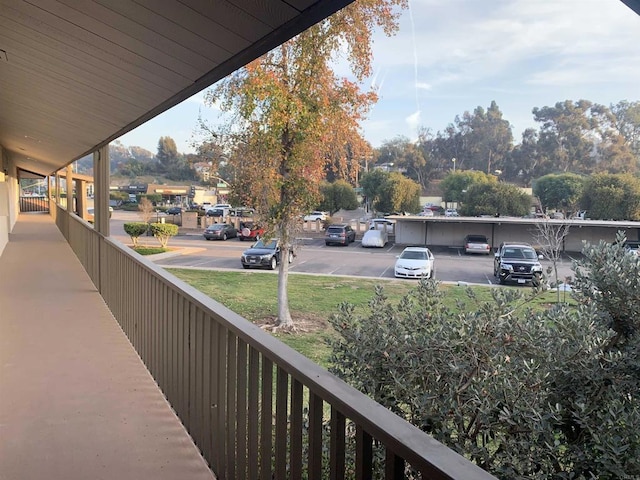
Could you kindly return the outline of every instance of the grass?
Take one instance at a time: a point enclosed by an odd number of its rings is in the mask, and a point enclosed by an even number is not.
[[[142,246],[138,246],[136,247],[132,247],[135,251],[141,255],[152,255],[162,253],[164,253],[170,250],[169,248],[157,247]]]
[[[332,332],[327,320],[332,313],[337,312],[341,303],[348,302],[364,313],[375,292],[375,285],[383,285],[385,294],[392,300],[398,300],[416,286],[417,282],[397,280],[373,280],[358,278],[306,275],[289,275],[289,298],[291,314],[299,329],[296,333],[277,333],[277,337],[288,345],[317,363],[326,367],[330,352],[326,344],[326,339]],[[271,323],[277,316],[277,275],[260,272],[236,272],[184,269],[167,269],[174,275],[254,323]],[[459,311],[458,302],[469,303],[465,288],[449,285],[442,285],[444,303],[453,311]],[[545,308],[556,302],[556,292],[547,292],[529,305],[533,308]],[[473,287],[479,301],[491,300],[491,287]]]

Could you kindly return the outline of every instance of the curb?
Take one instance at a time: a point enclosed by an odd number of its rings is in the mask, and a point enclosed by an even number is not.
[[[173,257],[182,255],[186,255],[200,252],[207,250],[204,248],[191,247],[187,247],[171,251],[152,255],[148,255],[145,257],[152,261],[161,260]]]

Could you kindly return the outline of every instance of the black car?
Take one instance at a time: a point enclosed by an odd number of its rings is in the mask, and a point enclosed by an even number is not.
[[[515,282],[519,284],[524,284],[530,282],[534,284],[539,283],[542,276],[543,270],[540,261],[543,257],[537,253],[531,245],[524,243],[517,243],[503,242],[500,246],[495,254],[494,263],[494,276],[498,278],[500,284],[504,284],[508,282]]]
[[[325,235],[325,243],[328,247],[328,245],[335,245],[335,244],[348,246],[350,242],[351,243],[355,241],[356,232],[352,228],[352,227],[346,224],[332,224],[327,227]]]
[[[226,240],[229,238],[233,238],[237,237],[237,229],[233,225],[224,223],[220,223],[216,224],[213,224],[207,227],[204,232],[203,235],[206,240],[212,240],[217,239],[222,240]]]
[[[213,208],[206,211],[206,216],[213,217],[223,217],[224,215],[224,210],[220,208]]]
[[[273,240],[266,242],[259,240],[249,249],[242,253],[241,260],[244,269],[253,268],[267,268],[273,270],[278,266],[281,261],[282,254],[279,241]],[[293,250],[290,249],[288,253],[288,260],[290,264],[294,258]]]
[[[178,215],[182,213],[182,211],[183,211],[181,207],[170,207],[166,212],[167,214],[174,215]]]

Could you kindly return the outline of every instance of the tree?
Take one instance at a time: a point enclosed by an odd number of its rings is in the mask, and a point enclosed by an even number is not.
[[[531,196],[524,192],[515,185],[499,182],[482,182],[470,184],[463,198],[464,202],[459,210],[461,215],[470,216],[488,215],[503,216],[516,216],[521,217],[527,215],[531,209]]]
[[[530,185],[534,175],[540,175],[541,171],[539,165],[541,157],[538,145],[538,133],[535,129],[529,128],[522,133],[522,140],[520,144],[515,146],[510,155],[510,160],[505,166],[503,170],[503,178],[509,181],[518,183],[524,186]]]
[[[591,110],[592,103],[586,100],[580,100],[576,102],[568,100],[562,102],[557,102],[554,107],[533,108],[534,121],[541,123],[538,145],[541,157],[542,173],[549,173],[555,171],[581,173],[590,173],[595,166],[594,143],[592,133],[597,123]]]
[[[420,208],[419,200],[421,189],[417,183],[398,172],[391,172],[388,177],[382,188],[382,193],[374,205],[375,210],[382,212],[417,212]]]
[[[513,147],[513,138],[510,123],[502,118],[502,114],[496,102],[492,101],[487,111],[479,105],[472,113],[466,111],[460,116],[456,116],[453,123],[447,126],[444,132],[438,132],[435,139],[421,142],[424,158],[429,158],[434,166],[437,165],[440,171],[444,172],[452,167],[454,157],[456,167],[460,169],[477,170],[491,174],[496,170],[504,170],[508,163],[509,155]]]
[[[422,190],[427,189],[430,174],[425,155],[426,149],[421,148],[420,143],[411,142],[407,137],[399,136],[390,141],[385,141],[379,148],[377,152],[377,163],[393,164],[398,170],[404,172],[405,175],[419,184]],[[421,134],[426,136],[426,131]],[[420,140],[427,141],[424,137]]]
[[[572,212],[576,210],[580,199],[585,181],[585,177],[576,174],[568,173],[562,174],[552,174],[546,175],[536,180],[533,184],[533,194],[539,199],[543,212],[550,208],[566,212]]]
[[[371,73],[371,37],[375,26],[381,26],[388,35],[396,31],[399,12],[395,7],[406,7],[407,0],[363,0],[355,2],[232,74],[207,93],[206,100],[209,105],[216,103],[226,115],[221,132],[235,145],[242,145],[243,155],[234,155],[230,160],[236,162],[236,174],[252,187],[244,192],[286,251],[292,246],[301,215],[319,203],[320,197],[319,187],[327,165],[332,165],[339,171],[346,171],[348,165],[359,165],[350,159],[364,158],[370,151],[359,130],[359,122],[376,99],[375,91],[361,92],[358,84]],[[277,326],[292,327],[293,323],[289,310],[287,292],[288,262],[280,262],[278,292],[279,306]],[[344,54],[356,81],[337,77],[331,67],[338,54]]]
[[[170,238],[178,234],[178,226],[174,224],[162,223],[151,223],[149,226],[154,237],[157,238],[162,248],[166,247]]]
[[[491,301],[480,301],[473,290],[467,289],[467,298],[460,301],[461,314],[445,305],[437,282],[424,280],[405,298],[389,300],[380,286],[365,313],[346,303],[329,320],[337,335],[328,339],[332,352],[330,370],[433,437],[502,479],[611,479],[640,477],[640,406],[637,393],[640,388],[640,322],[640,260],[626,253],[619,243],[585,247],[583,259],[575,265],[575,308],[559,305],[546,309],[525,308],[542,290],[491,289]]]
[[[141,219],[145,224],[149,224],[154,212],[154,208],[152,202],[148,198],[144,197],[140,199],[138,206],[139,214]]]
[[[171,137],[164,136],[159,138],[156,157],[163,172],[169,172],[175,169],[179,162],[179,156],[175,142]]]
[[[440,184],[443,194],[443,200],[446,202],[459,202],[463,200],[466,192],[471,185],[477,183],[496,183],[497,179],[495,176],[486,174],[480,171],[467,170],[466,170],[448,174]]]
[[[565,223],[553,223],[548,219],[544,218],[536,223],[536,232],[533,234],[537,244],[535,249],[542,253],[551,263],[551,268],[554,274],[555,284],[557,295],[557,302],[560,303],[560,296],[558,268],[564,248],[564,238],[569,234],[570,225]]]
[[[636,161],[640,156],[640,101],[630,102],[625,100],[611,106],[611,110],[614,116],[615,126],[616,130],[625,138],[626,142],[636,157]]]
[[[345,181],[339,180],[332,183],[324,183],[321,188],[323,199],[318,210],[327,211],[332,215],[340,209],[351,210],[358,208],[358,201],[355,191],[351,185]]]
[[[496,102],[492,101],[486,112],[481,106],[476,107],[472,115],[465,113],[461,122],[467,125],[460,130],[468,132],[466,144],[469,151],[471,162],[467,167],[483,171],[492,175],[496,169],[503,169],[512,147],[513,139],[510,123],[502,118],[502,114]]]
[[[141,223],[143,222],[134,222],[130,223],[125,223],[124,228],[125,232],[129,235],[132,241],[134,247],[138,247],[138,241],[139,237],[147,232],[149,228],[149,224],[147,222]]]
[[[389,180],[389,173],[379,169],[375,169],[362,175],[360,180],[360,184],[363,190],[363,194],[366,198],[367,204],[372,206],[376,205],[386,192],[386,184]]]
[[[586,180],[580,202],[581,208],[587,210],[591,219],[618,220],[640,220],[640,180],[628,174],[597,174],[591,176]]]
[[[613,173],[635,173],[638,169],[638,163],[640,152],[638,142],[638,135],[640,131],[640,103],[635,106],[626,102],[622,102],[610,108],[603,105],[594,104],[592,108],[593,116],[596,120],[597,134],[596,142],[597,148],[597,161],[596,170],[600,172]]]
[[[159,171],[171,180],[192,180],[196,178],[195,172],[180,153],[178,153],[175,142],[171,137],[163,136],[158,140],[158,149],[156,157],[158,161]]]

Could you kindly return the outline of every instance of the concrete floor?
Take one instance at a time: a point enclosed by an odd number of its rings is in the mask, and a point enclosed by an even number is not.
[[[123,480],[155,479],[214,479],[211,471],[113,317],[79,262],[48,214],[21,214],[0,259],[0,480],[64,479],[69,480],[106,479]]]

